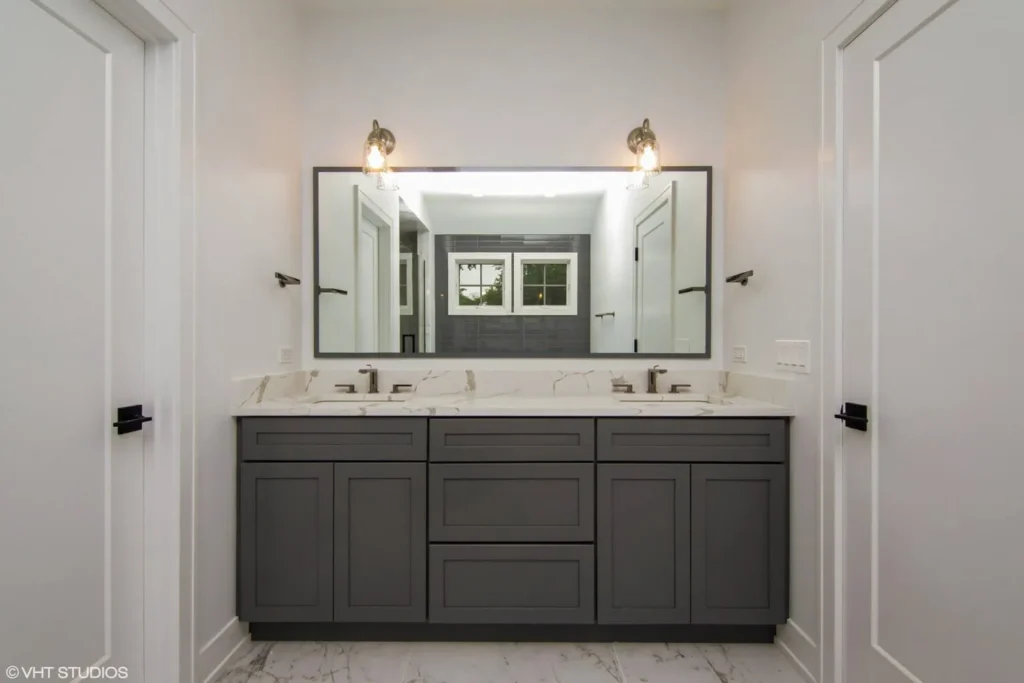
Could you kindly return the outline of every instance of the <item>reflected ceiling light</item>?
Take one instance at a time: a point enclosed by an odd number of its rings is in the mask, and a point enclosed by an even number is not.
[[[634,169],[634,174],[643,174],[645,178],[642,187],[647,187],[646,177],[660,174],[662,170],[659,144],[654,133],[651,129],[649,119],[644,119],[641,126],[632,130],[627,139],[627,145],[636,158]],[[631,178],[629,185],[630,189],[637,189],[637,179]]]
[[[482,193],[473,193],[473,197],[480,198],[484,197],[485,195]]]
[[[372,124],[372,130],[368,136],[364,148],[363,163],[363,173],[369,176],[373,175],[378,176],[389,172],[388,156],[393,152],[396,145],[396,140],[392,132],[379,126],[378,121],[374,120]]]
[[[641,170],[636,170],[629,173],[629,179],[626,186],[626,190],[638,190],[647,189],[649,186],[649,177],[647,173]]]
[[[544,196],[547,198],[554,198],[557,196],[556,193],[546,193]]]
[[[394,172],[388,171],[384,171],[379,174],[378,178],[377,189],[384,191],[397,191],[399,188],[396,175]]]

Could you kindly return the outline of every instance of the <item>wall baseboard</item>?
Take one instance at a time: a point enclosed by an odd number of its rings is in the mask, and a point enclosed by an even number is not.
[[[809,683],[818,683],[817,679],[812,675],[810,671],[786,644],[783,640],[777,638],[776,644],[786,657],[794,666],[800,675]]]
[[[248,627],[235,616],[209,641],[200,648],[195,658],[196,668],[195,680],[207,683],[213,680],[236,654],[243,645],[249,642]]]

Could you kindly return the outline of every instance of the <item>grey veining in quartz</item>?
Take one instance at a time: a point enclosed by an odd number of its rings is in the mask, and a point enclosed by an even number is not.
[[[532,416],[787,417],[795,415],[787,400],[786,380],[714,371],[671,371],[658,377],[660,393],[656,396],[643,394],[646,388],[645,371],[598,370],[578,372],[544,371],[486,371],[468,370],[380,371],[379,385],[385,393],[395,384],[408,385],[401,396],[362,396],[359,402],[332,401],[341,394],[335,384],[350,384],[365,392],[366,377],[354,371],[308,371],[243,379],[236,382],[236,400],[230,411],[236,416],[412,416]],[[690,383],[693,401],[679,402],[665,391],[675,383]],[[636,393],[628,403],[612,392],[614,383],[632,385]]]
[[[802,683],[802,679],[780,650],[771,645],[731,645],[643,643],[400,643],[293,642],[251,644],[214,679],[216,683],[297,683],[310,681],[320,683]]]

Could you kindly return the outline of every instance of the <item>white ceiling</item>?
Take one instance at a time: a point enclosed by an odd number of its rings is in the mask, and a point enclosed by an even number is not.
[[[387,10],[432,9],[519,8],[613,10],[640,11],[650,9],[690,10],[721,10],[727,8],[728,0],[289,0],[295,4],[307,9],[350,10]]]

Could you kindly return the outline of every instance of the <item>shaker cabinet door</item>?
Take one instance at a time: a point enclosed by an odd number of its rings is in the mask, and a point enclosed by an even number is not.
[[[334,620],[340,622],[421,622],[426,620],[426,463],[339,463],[334,466]]]
[[[690,624],[690,466],[683,464],[600,464],[597,469],[597,494],[598,622],[605,624]]]
[[[329,463],[243,463],[240,468],[239,529],[239,574],[238,607],[240,620],[250,622],[330,622],[333,617],[333,578],[334,562],[332,554],[334,501],[333,465]]]
[[[692,568],[692,618],[694,623],[764,625],[785,623],[788,616],[787,468],[782,465],[709,464],[692,466],[693,525]]]

